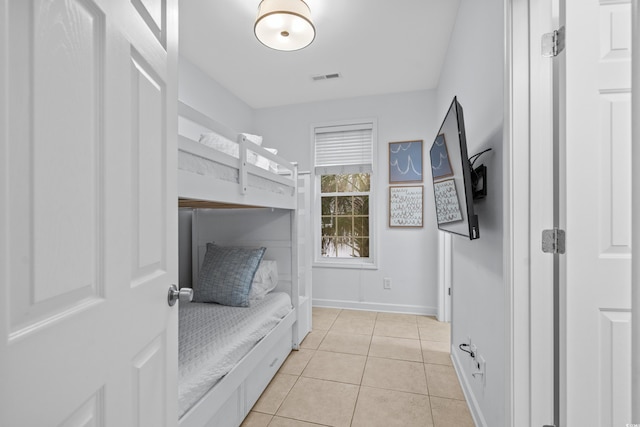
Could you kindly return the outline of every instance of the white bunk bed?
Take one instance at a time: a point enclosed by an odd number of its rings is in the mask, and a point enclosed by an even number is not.
[[[237,133],[184,103],[179,102],[178,175],[178,194],[181,201],[181,207],[199,207],[194,202],[198,200],[205,202],[200,207],[218,207],[213,202],[218,202],[227,207],[235,205],[239,207],[265,207],[295,210],[297,205],[297,166],[285,160],[267,149],[251,142],[246,134]],[[221,146],[238,143],[234,153],[225,152],[199,142],[205,135],[214,133],[228,144],[217,144]]]
[[[180,416],[179,427],[224,427],[239,426],[284,361],[291,350],[296,349],[311,327],[311,293],[308,267],[301,266],[304,256],[299,257],[300,244],[297,235],[309,213],[302,207],[299,215],[298,204],[308,199],[308,179],[301,178],[302,188],[298,189],[297,167],[271,152],[250,142],[248,137],[234,132],[185,104],[179,103],[179,156],[178,185],[179,207],[192,209],[192,253],[193,285],[196,287],[207,244],[213,242],[220,246],[251,247],[266,247],[264,259],[276,261],[278,266],[278,285],[274,292],[287,293],[292,309],[195,403]],[[221,152],[198,142],[202,135],[212,131],[232,141],[238,140],[238,151],[230,153]]]

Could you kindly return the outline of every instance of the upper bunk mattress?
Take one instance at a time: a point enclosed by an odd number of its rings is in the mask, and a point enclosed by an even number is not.
[[[179,413],[181,417],[210,389],[240,361],[252,348],[258,342],[272,330],[292,309],[290,296],[283,292],[273,292],[266,295],[264,299],[252,303],[251,307],[231,307],[208,303],[193,303],[181,304],[179,311]]]

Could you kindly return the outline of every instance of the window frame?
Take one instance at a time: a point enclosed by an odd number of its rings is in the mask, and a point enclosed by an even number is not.
[[[310,130],[312,146],[311,155],[312,174],[314,178],[313,193],[313,247],[313,267],[330,268],[365,269],[377,269],[377,219],[378,215],[377,202],[377,135],[377,120],[373,118],[325,122],[312,124]],[[316,148],[316,129],[337,126],[355,126],[370,127],[372,131],[371,136],[371,170],[366,172],[370,173],[369,208],[369,258],[349,258],[323,257],[321,251],[322,236],[321,231],[322,218],[321,187],[321,176],[328,173],[317,173],[316,168],[315,156]],[[339,193],[343,195],[353,195],[362,194],[359,192]],[[344,174],[351,173],[345,170]]]

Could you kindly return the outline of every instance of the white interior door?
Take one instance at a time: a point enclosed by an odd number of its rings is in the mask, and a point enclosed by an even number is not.
[[[622,426],[631,422],[631,278],[631,5],[631,1],[566,0],[566,161],[565,170],[567,251],[565,257],[564,329],[566,347],[564,351],[565,408],[563,425]]]
[[[452,305],[451,296],[452,292],[451,287],[452,268],[451,261],[451,233],[438,232],[438,302],[437,319],[442,322],[451,322],[452,310]]]
[[[0,426],[173,426],[177,424],[177,309],[167,306],[168,286],[177,282],[177,209],[176,196],[177,0],[0,0],[0,200],[0,300]]]

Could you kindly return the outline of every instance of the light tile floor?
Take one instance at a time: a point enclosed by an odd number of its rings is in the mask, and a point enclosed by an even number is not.
[[[243,423],[241,427],[316,427],[320,426],[351,427],[410,427],[414,426],[457,427],[474,426],[449,355],[449,324],[437,322],[433,317],[322,308],[313,308],[313,330],[302,343],[299,351],[292,352]]]

